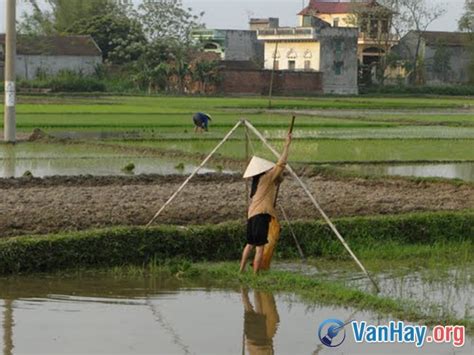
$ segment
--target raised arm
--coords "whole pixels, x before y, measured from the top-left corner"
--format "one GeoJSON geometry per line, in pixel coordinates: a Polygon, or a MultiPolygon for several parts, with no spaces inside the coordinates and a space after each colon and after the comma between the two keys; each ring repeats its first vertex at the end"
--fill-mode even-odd
{"type": "Polygon", "coordinates": [[[291,142],[292,138],[292,134],[290,133],[289,133],[286,138],[284,149],[278,161],[276,166],[272,169],[272,180],[274,180],[278,178],[283,172],[285,168],[288,158],[289,153],[289,149],[291,142]]]}

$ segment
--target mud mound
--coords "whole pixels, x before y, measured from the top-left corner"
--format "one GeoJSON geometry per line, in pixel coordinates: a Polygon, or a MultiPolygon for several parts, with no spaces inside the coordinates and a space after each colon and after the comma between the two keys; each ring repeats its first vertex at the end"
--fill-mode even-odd
{"type": "Polygon", "coordinates": [[[43,141],[53,139],[55,138],[51,136],[42,130],[38,128],[36,128],[32,131],[34,132],[28,137],[28,141],[32,142],[39,141],[43,141]]]}

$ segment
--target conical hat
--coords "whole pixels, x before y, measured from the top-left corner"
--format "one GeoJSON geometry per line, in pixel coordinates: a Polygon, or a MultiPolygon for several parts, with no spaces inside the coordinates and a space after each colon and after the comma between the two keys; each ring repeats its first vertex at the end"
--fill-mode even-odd
{"type": "Polygon", "coordinates": [[[254,156],[251,160],[245,172],[243,177],[245,178],[249,178],[258,175],[267,171],[275,167],[274,163],[261,158],[256,156],[254,156]]]}

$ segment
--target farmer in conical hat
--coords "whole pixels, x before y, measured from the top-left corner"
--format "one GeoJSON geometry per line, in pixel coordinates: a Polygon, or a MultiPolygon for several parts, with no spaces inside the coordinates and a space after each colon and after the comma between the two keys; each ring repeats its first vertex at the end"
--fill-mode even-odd
{"type": "Polygon", "coordinates": [[[199,112],[198,112],[193,115],[193,120],[195,127],[195,133],[203,133],[203,131],[209,132],[208,131],[208,127],[209,121],[213,121],[212,120],[211,116],[205,113],[199,112]]]}
{"type": "Polygon", "coordinates": [[[269,269],[274,248],[279,237],[280,227],[277,217],[275,206],[277,196],[278,188],[282,180],[282,175],[287,161],[289,149],[292,137],[290,132],[286,139],[284,150],[277,164],[258,157],[253,157],[244,174],[244,178],[252,178],[251,201],[248,212],[247,235],[247,243],[243,251],[240,268],[240,272],[244,271],[249,256],[255,246],[256,250],[253,266],[254,273],[256,273],[261,269],[269,269]]]}

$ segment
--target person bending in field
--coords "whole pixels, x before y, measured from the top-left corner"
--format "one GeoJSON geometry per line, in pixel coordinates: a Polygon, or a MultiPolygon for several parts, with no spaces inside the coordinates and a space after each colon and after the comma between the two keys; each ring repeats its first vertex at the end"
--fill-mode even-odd
{"type": "Polygon", "coordinates": [[[193,115],[193,120],[195,127],[195,133],[201,133],[204,131],[208,132],[208,127],[209,121],[212,121],[212,118],[208,115],[204,113],[200,112],[198,112],[193,115]]]}
{"type": "Polygon", "coordinates": [[[276,212],[275,207],[278,189],[282,180],[282,176],[287,160],[292,137],[290,132],[286,139],[284,150],[279,160],[276,165],[271,162],[258,157],[253,157],[244,174],[244,178],[252,178],[252,186],[250,195],[251,201],[248,212],[247,233],[247,243],[243,251],[240,267],[240,272],[244,272],[248,258],[255,247],[256,249],[253,265],[254,274],[261,269],[267,270],[269,268],[274,248],[279,238],[280,229],[280,225],[276,217],[276,212]]]}

